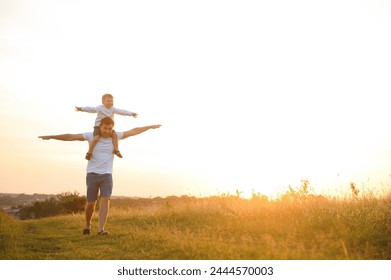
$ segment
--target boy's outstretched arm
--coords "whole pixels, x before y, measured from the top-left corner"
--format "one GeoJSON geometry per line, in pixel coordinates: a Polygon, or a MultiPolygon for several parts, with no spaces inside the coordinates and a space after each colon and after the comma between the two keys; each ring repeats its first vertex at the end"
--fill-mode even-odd
{"type": "Polygon", "coordinates": [[[53,135],[41,136],[37,137],[40,138],[43,140],[50,140],[50,139],[66,141],[83,141],[85,140],[83,136],[83,134],[62,134],[60,135],[53,135]]]}
{"type": "Polygon", "coordinates": [[[99,112],[98,111],[97,107],[89,107],[91,106],[81,107],[75,106],[75,111],[77,112],[81,111],[82,112],[95,113],[99,112]]]}
{"type": "Polygon", "coordinates": [[[148,126],[140,127],[135,128],[128,131],[123,132],[123,137],[122,139],[128,138],[128,137],[137,135],[138,134],[142,133],[150,129],[156,129],[161,127],[160,123],[159,125],[152,125],[148,126]]]}
{"type": "Polygon", "coordinates": [[[116,114],[126,116],[130,116],[136,118],[137,118],[138,114],[134,112],[128,111],[130,110],[121,109],[114,107],[113,108],[113,112],[116,114]]]}

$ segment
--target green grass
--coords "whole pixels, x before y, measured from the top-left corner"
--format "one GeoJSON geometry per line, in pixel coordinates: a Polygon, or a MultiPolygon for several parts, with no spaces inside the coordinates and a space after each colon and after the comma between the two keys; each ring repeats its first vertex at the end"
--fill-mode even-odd
{"type": "MultiPolygon", "coordinates": [[[[318,197],[289,201],[285,200],[266,201],[257,199],[249,200],[232,197],[189,198],[170,203],[163,203],[152,206],[131,206],[126,199],[112,201],[111,211],[106,229],[112,233],[108,236],[98,236],[94,231],[88,236],[82,236],[81,231],[85,221],[82,214],[52,217],[35,220],[18,221],[0,212],[0,259],[49,260],[83,259],[152,260],[195,259],[220,260],[241,259],[246,260],[261,259],[284,260],[295,259],[300,260],[315,259],[328,260],[353,259],[391,259],[391,195],[378,198],[374,197],[341,200],[318,197]]],[[[97,229],[97,214],[93,220],[93,230],[97,229]]]]}

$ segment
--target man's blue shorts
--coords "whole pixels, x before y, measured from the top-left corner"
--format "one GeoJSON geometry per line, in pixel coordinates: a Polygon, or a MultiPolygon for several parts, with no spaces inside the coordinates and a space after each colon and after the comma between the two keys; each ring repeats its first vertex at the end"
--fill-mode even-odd
{"type": "Polygon", "coordinates": [[[90,201],[95,201],[98,199],[98,195],[100,192],[100,197],[106,197],[110,198],[112,193],[113,185],[112,174],[103,174],[91,173],[87,173],[86,179],[87,191],[87,201],[92,202],[90,201]]]}

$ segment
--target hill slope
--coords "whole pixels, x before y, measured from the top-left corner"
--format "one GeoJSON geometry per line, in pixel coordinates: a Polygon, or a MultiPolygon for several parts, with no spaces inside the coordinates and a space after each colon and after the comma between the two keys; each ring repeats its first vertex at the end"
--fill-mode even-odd
{"type": "MultiPolygon", "coordinates": [[[[309,199],[301,201],[269,201],[246,200],[230,197],[213,197],[203,199],[190,198],[172,203],[133,207],[127,206],[126,200],[114,201],[106,229],[112,233],[108,236],[99,236],[94,233],[85,237],[80,233],[84,223],[84,216],[80,214],[25,221],[16,221],[1,212],[0,216],[0,259],[118,259],[145,259],[149,260],[166,259],[247,259],[301,259],[391,259],[391,198],[365,198],[358,200],[332,200],[321,198],[309,199]]],[[[95,231],[97,223],[97,214],[93,222],[95,231]]]]}

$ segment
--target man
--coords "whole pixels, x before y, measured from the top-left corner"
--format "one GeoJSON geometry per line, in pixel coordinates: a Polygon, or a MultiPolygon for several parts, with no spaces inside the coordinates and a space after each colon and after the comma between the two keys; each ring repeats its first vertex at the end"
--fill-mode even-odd
{"type": "MultiPolygon", "coordinates": [[[[112,141],[109,136],[113,133],[114,121],[109,117],[104,117],[100,123],[101,137],[96,146],[92,154],[91,160],[88,162],[87,169],[86,183],[87,185],[87,200],[85,208],[85,215],[86,223],[82,233],[85,235],[90,234],[91,230],[91,222],[93,214],[95,210],[96,202],[98,198],[98,193],[100,193],[99,222],[98,235],[108,235],[108,232],[104,229],[109,211],[109,206],[113,185],[112,176],[114,155],[113,153],[114,149],[112,141]]],[[[38,137],[44,140],[48,140],[52,139],[66,141],[82,141],[86,140],[90,143],[94,137],[92,132],[87,133],[79,134],[66,134],[56,135],[40,136],[38,137]]],[[[150,129],[155,129],[160,127],[162,125],[150,125],[152,126],[139,127],[123,132],[117,132],[118,139],[124,139],[144,132],[150,129]]]]}

